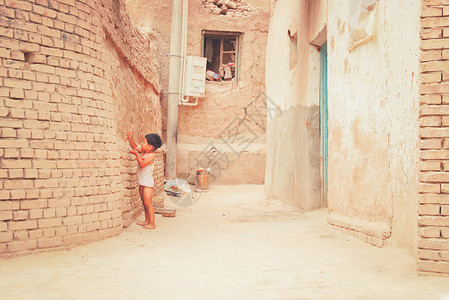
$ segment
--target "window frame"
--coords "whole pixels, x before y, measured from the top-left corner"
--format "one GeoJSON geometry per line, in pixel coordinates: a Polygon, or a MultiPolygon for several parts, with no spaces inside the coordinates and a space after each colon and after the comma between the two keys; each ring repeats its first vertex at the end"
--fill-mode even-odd
{"type": "Polygon", "coordinates": [[[220,39],[220,66],[223,60],[223,56],[224,52],[229,53],[235,52],[235,75],[233,79],[238,82],[240,79],[240,61],[241,51],[240,47],[241,43],[241,39],[243,36],[242,32],[221,31],[209,30],[202,30],[201,49],[202,56],[205,57],[205,38],[211,38],[220,39]],[[236,43],[235,51],[223,51],[223,38],[235,37],[236,43]]]}

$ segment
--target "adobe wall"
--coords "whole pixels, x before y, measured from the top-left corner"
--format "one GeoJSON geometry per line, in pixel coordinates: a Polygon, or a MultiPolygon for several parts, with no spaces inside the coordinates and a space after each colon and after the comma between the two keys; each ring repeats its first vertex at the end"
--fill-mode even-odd
{"type": "MultiPolygon", "coordinates": [[[[150,131],[161,133],[161,114],[159,102],[159,80],[157,59],[152,42],[133,28],[121,1],[38,0],[33,2],[8,0],[0,2],[0,57],[2,65],[0,72],[0,163],[0,254],[4,256],[51,249],[65,248],[119,234],[133,219],[140,208],[135,181],[136,166],[124,140],[125,132],[135,123],[134,137],[150,131]]],[[[162,153],[158,155],[157,186],[161,188],[163,172],[162,153]]]]}
{"type": "MultiPolygon", "coordinates": [[[[211,145],[215,146],[220,154],[228,157],[229,161],[223,162],[221,169],[216,173],[217,177],[216,183],[224,184],[239,183],[263,183],[265,170],[265,130],[254,124],[250,124],[257,137],[245,151],[237,155],[218,138],[223,131],[238,117],[245,118],[244,108],[250,104],[259,94],[265,92],[265,48],[269,17],[269,0],[262,1],[252,1],[253,6],[246,6],[245,10],[229,11],[227,15],[220,15],[215,9],[219,9],[210,1],[189,1],[187,47],[187,55],[202,56],[202,30],[242,32],[244,34],[241,40],[241,56],[240,81],[206,82],[206,96],[199,100],[199,105],[194,107],[179,106],[178,131],[178,151],[177,170],[178,176],[182,177],[188,174],[195,174],[195,169],[201,166],[196,161],[202,159],[205,149],[209,150],[211,145]]],[[[131,17],[139,27],[157,39],[159,47],[159,57],[161,64],[161,88],[166,92],[168,88],[169,60],[170,38],[171,1],[127,0],[131,17]]],[[[161,101],[165,115],[168,95],[162,92],[161,101]]],[[[249,133],[239,134],[239,138],[249,133]]],[[[163,127],[165,133],[166,127],[165,121],[163,127]]],[[[255,136],[252,132],[248,134],[255,136]]]]}
{"type": "Polygon", "coordinates": [[[449,2],[442,0],[423,0],[421,16],[421,78],[422,84],[420,90],[420,160],[419,214],[418,223],[419,227],[418,250],[418,271],[422,274],[430,274],[449,275],[449,178],[448,174],[449,166],[447,159],[449,151],[449,110],[448,86],[449,33],[448,28],[449,2]]]}
{"type": "Polygon", "coordinates": [[[388,238],[390,242],[406,249],[415,256],[417,238],[418,164],[419,34],[419,22],[420,4],[404,4],[379,1],[375,37],[370,41],[349,52],[348,48],[349,34],[349,3],[339,3],[318,1],[279,1],[272,1],[274,6],[270,27],[267,54],[267,92],[280,108],[278,115],[269,123],[267,135],[267,163],[266,194],[307,210],[326,205],[321,199],[320,184],[320,154],[319,105],[319,54],[314,45],[319,46],[327,40],[328,54],[328,112],[329,140],[328,193],[329,223],[374,245],[383,246],[388,238]],[[297,62],[295,67],[291,67],[293,48],[287,29],[297,30],[297,62]]]}
{"type": "Polygon", "coordinates": [[[328,3],[329,83],[329,222],[335,226],[342,227],[370,243],[381,247],[391,235],[390,241],[409,251],[412,255],[416,256],[418,178],[417,177],[418,163],[419,65],[419,24],[420,4],[378,1],[374,35],[372,39],[348,52],[349,27],[349,6],[328,3]]]}
{"type": "Polygon", "coordinates": [[[321,199],[320,188],[320,133],[319,110],[319,53],[315,47],[309,44],[309,32],[308,28],[309,18],[309,9],[307,1],[297,1],[279,0],[272,2],[272,16],[270,22],[270,30],[268,36],[266,78],[267,94],[278,107],[278,112],[273,117],[268,119],[267,138],[267,165],[265,187],[266,195],[306,210],[317,208],[325,206],[321,199]]]}

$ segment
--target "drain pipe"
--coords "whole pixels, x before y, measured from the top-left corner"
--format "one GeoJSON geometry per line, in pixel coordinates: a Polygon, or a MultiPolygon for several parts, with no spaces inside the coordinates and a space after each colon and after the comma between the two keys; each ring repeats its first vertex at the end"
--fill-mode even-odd
{"type": "Polygon", "coordinates": [[[184,97],[184,79],[186,54],[187,42],[187,38],[188,8],[188,0],[182,0],[183,4],[182,3],[183,8],[182,13],[182,19],[181,40],[181,53],[182,57],[181,64],[181,74],[180,72],[181,77],[179,90],[180,92],[178,104],[181,105],[183,101],[182,101],[184,97]]]}
{"type": "Polygon", "coordinates": [[[177,141],[178,111],[178,104],[181,98],[181,86],[182,82],[181,78],[183,58],[182,48],[183,36],[183,24],[184,12],[183,5],[187,5],[186,0],[172,0],[171,36],[170,43],[170,52],[169,77],[168,100],[167,127],[167,146],[166,169],[166,175],[167,179],[171,179],[176,178],[177,141]]]}

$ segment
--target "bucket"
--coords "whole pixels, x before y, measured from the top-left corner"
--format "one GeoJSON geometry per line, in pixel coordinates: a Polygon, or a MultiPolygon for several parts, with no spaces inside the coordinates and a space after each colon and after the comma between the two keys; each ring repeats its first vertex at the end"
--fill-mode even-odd
{"type": "Polygon", "coordinates": [[[205,190],[209,189],[209,173],[207,170],[203,169],[198,169],[196,173],[197,177],[197,182],[198,188],[202,190],[205,190]]]}

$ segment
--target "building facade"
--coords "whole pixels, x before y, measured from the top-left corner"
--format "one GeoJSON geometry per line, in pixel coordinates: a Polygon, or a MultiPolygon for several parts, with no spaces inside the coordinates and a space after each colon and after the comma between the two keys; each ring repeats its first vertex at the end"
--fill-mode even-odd
{"type": "Polygon", "coordinates": [[[445,146],[446,131],[445,127],[446,51],[445,23],[448,3],[441,1],[406,2],[402,1],[299,1],[279,0],[272,2],[272,15],[267,47],[267,95],[278,106],[278,113],[268,122],[267,149],[266,194],[307,210],[327,206],[329,210],[328,222],[336,228],[359,237],[366,242],[377,246],[392,245],[406,249],[417,260],[418,273],[449,274],[448,203],[449,195],[446,195],[445,146]]]}
{"type": "MultiPolygon", "coordinates": [[[[229,65],[229,77],[224,76],[220,81],[206,81],[205,97],[199,99],[197,106],[180,105],[177,132],[177,176],[186,179],[191,175],[195,176],[196,169],[210,167],[212,171],[211,181],[218,184],[263,183],[265,172],[265,117],[261,118],[262,125],[256,118],[260,119],[260,115],[250,114],[251,108],[255,102],[265,103],[262,95],[265,91],[265,49],[269,18],[269,1],[189,1],[188,11],[186,56],[208,57],[207,69],[219,74],[220,67],[229,65]],[[225,7],[215,2],[226,2],[225,7]]],[[[157,42],[161,67],[160,73],[162,93],[161,98],[163,113],[167,115],[168,84],[169,74],[170,24],[172,10],[170,1],[156,1],[128,0],[130,16],[141,30],[154,37],[157,42]]],[[[166,125],[164,120],[163,126],[165,135],[166,125]]]]}

